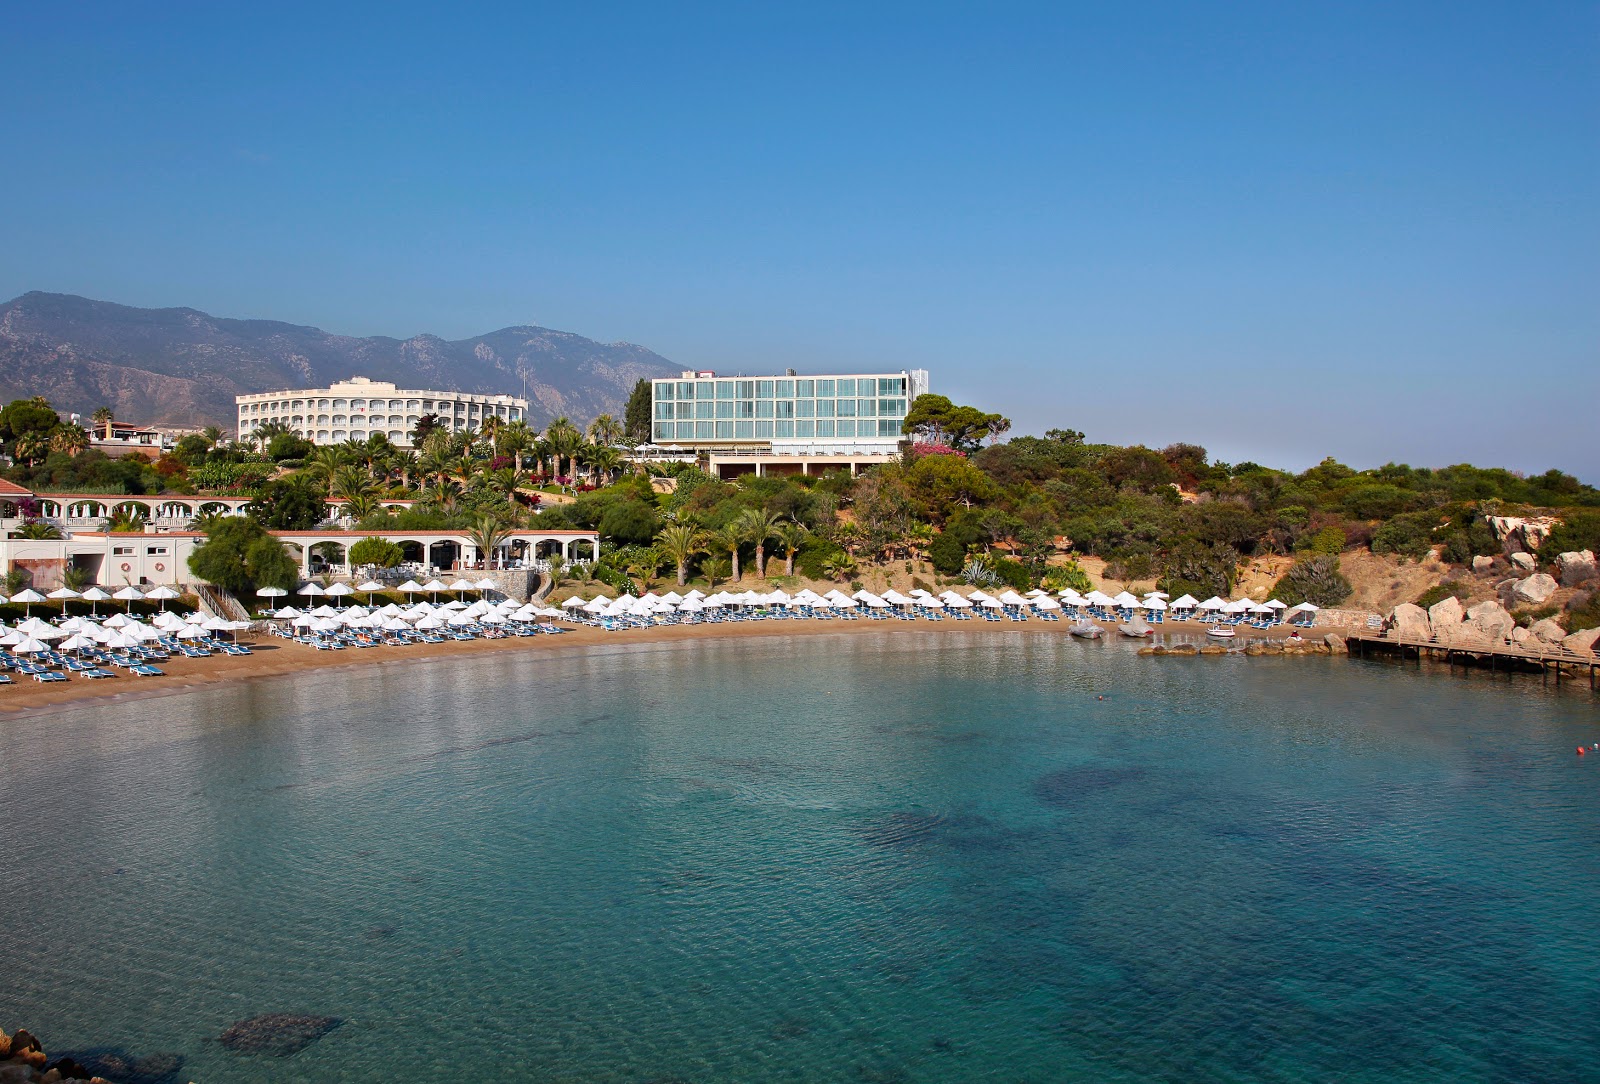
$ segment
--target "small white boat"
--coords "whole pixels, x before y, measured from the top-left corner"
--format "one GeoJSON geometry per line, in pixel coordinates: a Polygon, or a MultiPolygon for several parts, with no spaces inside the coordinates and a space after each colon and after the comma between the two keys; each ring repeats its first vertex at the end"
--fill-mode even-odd
{"type": "Polygon", "coordinates": [[[1069,631],[1071,635],[1082,638],[1093,639],[1099,638],[1104,632],[1099,625],[1089,621],[1081,621],[1070,626],[1069,631]]]}
{"type": "Polygon", "coordinates": [[[1141,618],[1129,623],[1118,624],[1118,628],[1123,636],[1131,638],[1142,638],[1151,636],[1154,632],[1154,627],[1146,623],[1141,618]]]}
{"type": "Polygon", "coordinates": [[[1214,626],[1206,630],[1206,635],[1210,637],[1221,639],[1231,639],[1236,637],[1236,630],[1230,627],[1224,626],[1214,626]]]}

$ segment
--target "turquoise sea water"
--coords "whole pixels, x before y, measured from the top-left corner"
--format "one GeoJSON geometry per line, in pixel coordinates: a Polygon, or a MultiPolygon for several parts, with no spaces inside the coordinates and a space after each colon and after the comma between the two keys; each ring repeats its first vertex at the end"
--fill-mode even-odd
{"type": "Polygon", "coordinates": [[[917,635],[620,646],[586,652],[425,660],[0,721],[0,934],[0,1026],[29,1025],[57,1052],[103,1048],[182,1055],[181,1081],[1150,1081],[1600,1081],[1600,756],[1574,757],[1579,741],[1600,741],[1600,701],[1581,686],[1444,675],[1345,659],[1138,659],[1126,646],[1015,634],[917,635]],[[289,1059],[230,1054],[214,1040],[233,1021],[271,1011],[338,1015],[340,1028],[289,1059]]]}

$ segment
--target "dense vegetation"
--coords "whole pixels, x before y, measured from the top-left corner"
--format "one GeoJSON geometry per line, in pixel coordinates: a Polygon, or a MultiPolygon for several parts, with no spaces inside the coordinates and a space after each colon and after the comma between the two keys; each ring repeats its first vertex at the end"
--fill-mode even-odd
{"type": "MultiPolygon", "coordinates": [[[[637,472],[627,466],[626,448],[648,421],[647,390],[637,390],[623,423],[603,415],[585,429],[559,418],[540,433],[517,421],[458,434],[425,416],[413,435],[417,450],[398,449],[383,438],[315,449],[282,429],[264,428],[231,445],[194,435],[154,464],[114,460],[78,447],[71,433],[58,442],[37,401],[18,401],[0,412],[0,439],[17,461],[8,476],[29,487],[136,493],[162,491],[248,494],[252,519],[270,529],[306,528],[326,519],[333,498],[364,528],[451,528],[491,533],[530,523],[595,529],[602,535],[606,556],[596,574],[623,588],[666,575],[682,583],[696,575],[717,581],[775,572],[848,581],[873,568],[925,561],[941,577],[1017,586],[1088,586],[1071,555],[1100,556],[1115,579],[1157,580],[1170,593],[1228,594],[1242,561],[1263,554],[1293,555],[1298,562],[1276,587],[1283,601],[1335,605],[1351,593],[1338,559],[1353,547],[1415,560],[1436,547],[1452,563],[1500,551],[1485,517],[1555,509],[1563,519],[1544,551],[1600,547],[1600,491],[1554,469],[1534,477],[1464,465],[1429,470],[1393,464],[1361,472],[1329,459],[1301,473],[1212,461],[1204,448],[1184,443],[1157,449],[1092,444],[1069,428],[1002,441],[1007,419],[936,396],[919,397],[906,421],[911,441],[904,455],[852,479],[844,474],[715,480],[688,462],[637,472]],[[411,510],[392,516],[381,503],[400,497],[416,501],[411,510]],[[544,502],[558,492],[571,503],[544,502]]],[[[386,564],[394,555],[370,546],[373,564],[386,564]]]]}

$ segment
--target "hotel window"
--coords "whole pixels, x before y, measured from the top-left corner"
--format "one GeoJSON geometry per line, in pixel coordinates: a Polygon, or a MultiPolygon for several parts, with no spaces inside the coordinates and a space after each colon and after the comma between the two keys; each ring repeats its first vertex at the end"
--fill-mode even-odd
{"type": "Polygon", "coordinates": [[[676,386],[676,398],[681,400],[686,399],[692,399],[695,397],[694,386],[693,382],[679,382],[676,386]]]}
{"type": "Polygon", "coordinates": [[[879,378],[877,395],[882,396],[893,396],[901,394],[904,389],[904,377],[894,377],[892,378],[879,378]]]}
{"type": "Polygon", "coordinates": [[[668,422],[657,422],[654,428],[654,438],[657,440],[668,440],[672,439],[673,433],[673,425],[668,422]]]}
{"type": "Polygon", "coordinates": [[[754,423],[754,434],[757,439],[770,439],[774,436],[773,429],[774,422],[764,421],[758,421],[754,423]]]}
{"type": "Polygon", "coordinates": [[[815,410],[814,401],[806,399],[804,400],[797,400],[795,404],[795,416],[798,418],[809,418],[814,416],[815,410]]]}
{"type": "Polygon", "coordinates": [[[146,548],[146,555],[153,556],[165,555],[168,549],[164,546],[151,546],[146,548]]]}
{"type": "Polygon", "coordinates": [[[801,379],[796,381],[796,396],[803,398],[807,398],[814,397],[816,393],[815,388],[815,381],[811,379],[801,379]]]}
{"type": "Polygon", "coordinates": [[[720,401],[716,403],[716,416],[720,419],[732,419],[734,415],[735,402],[730,401],[720,401]]]}
{"type": "Polygon", "coordinates": [[[753,399],[755,396],[755,385],[753,380],[741,380],[737,382],[737,394],[739,399],[753,399]]]}
{"type": "Polygon", "coordinates": [[[676,439],[681,440],[688,440],[693,439],[695,422],[689,421],[680,421],[676,423],[676,439]]]}
{"type": "Polygon", "coordinates": [[[695,435],[696,439],[713,439],[715,421],[701,421],[697,420],[695,423],[695,435]]]}
{"type": "Polygon", "coordinates": [[[816,400],[816,413],[819,418],[830,418],[834,416],[834,400],[816,400]]]}
{"type": "Polygon", "coordinates": [[[697,420],[702,419],[712,419],[714,415],[716,404],[710,401],[697,401],[695,404],[695,416],[697,420]]]}
{"type": "Polygon", "coordinates": [[[795,438],[810,438],[814,436],[814,432],[815,422],[807,420],[799,420],[794,423],[795,427],[795,438]]]}
{"type": "Polygon", "coordinates": [[[777,380],[776,398],[792,398],[795,394],[794,389],[795,381],[791,380],[777,380]]]}
{"type": "Polygon", "coordinates": [[[759,418],[770,418],[774,416],[774,402],[770,400],[761,400],[754,404],[756,408],[756,416],[759,418]]]}
{"type": "Polygon", "coordinates": [[[716,382],[716,398],[720,400],[730,400],[734,398],[735,383],[730,380],[716,382]]]}
{"type": "Polygon", "coordinates": [[[657,402],[655,405],[655,417],[659,420],[670,420],[674,415],[674,404],[670,402],[657,402]]]}
{"type": "Polygon", "coordinates": [[[674,398],[674,385],[668,381],[654,385],[654,392],[657,400],[670,400],[674,398]]]}
{"type": "Polygon", "coordinates": [[[739,439],[752,439],[754,434],[753,428],[756,423],[749,421],[739,421],[735,423],[735,436],[739,439]]]}
{"type": "Polygon", "coordinates": [[[776,401],[775,405],[777,418],[791,418],[795,416],[795,405],[792,400],[784,399],[776,401]]]}
{"type": "MultiPolygon", "coordinates": [[[[675,403],[676,417],[679,420],[692,419],[695,406],[694,402],[680,402],[675,403]]],[[[667,404],[669,407],[675,404],[667,404]]]]}
{"type": "Polygon", "coordinates": [[[716,439],[732,439],[734,434],[734,427],[735,423],[731,421],[718,421],[716,424],[716,439]]]}
{"type": "Polygon", "coordinates": [[[856,423],[852,421],[840,421],[836,423],[837,427],[836,435],[839,437],[854,437],[856,434],[856,423]]]}
{"type": "Polygon", "coordinates": [[[905,400],[887,399],[879,399],[878,404],[878,412],[880,416],[903,416],[905,412],[905,400]]]}
{"type": "Polygon", "coordinates": [[[837,401],[835,414],[839,417],[854,417],[856,414],[856,400],[852,399],[841,399],[837,401]]]}
{"type": "Polygon", "coordinates": [[[835,381],[831,379],[819,379],[815,381],[815,395],[820,398],[832,398],[835,393],[834,389],[835,381]]]}
{"type": "Polygon", "coordinates": [[[771,380],[758,380],[756,383],[756,397],[769,399],[774,397],[775,381],[771,380]]]}
{"type": "Polygon", "coordinates": [[[835,395],[839,397],[844,397],[848,396],[853,397],[856,393],[856,381],[853,379],[840,379],[836,381],[836,388],[835,395]]]}
{"type": "Polygon", "coordinates": [[[714,382],[710,381],[701,381],[695,383],[695,398],[698,400],[711,400],[714,396],[714,382]]]}
{"type": "Polygon", "coordinates": [[[363,399],[352,399],[350,402],[350,409],[355,410],[363,410],[367,408],[367,401],[363,399]]]}
{"type": "Polygon", "coordinates": [[[135,552],[135,547],[131,546],[115,546],[112,553],[117,556],[132,556],[135,552]]]}
{"type": "Polygon", "coordinates": [[[795,434],[795,422],[779,419],[774,424],[775,428],[773,434],[775,438],[792,438],[795,434]]]}
{"type": "Polygon", "coordinates": [[[876,416],[876,410],[877,404],[876,400],[869,399],[857,400],[857,415],[860,417],[871,417],[876,416]]]}
{"type": "Polygon", "coordinates": [[[736,403],[737,409],[737,417],[742,419],[751,418],[755,415],[757,409],[757,405],[754,401],[742,400],[736,403]]]}
{"type": "Polygon", "coordinates": [[[348,400],[344,399],[333,399],[332,409],[337,410],[348,410],[348,400]]]}
{"type": "Polygon", "coordinates": [[[878,427],[879,436],[886,436],[893,437],[901,435],[902,422],[897,419],[880,419],[878,427]]]}
{"type": "Polygon", "coordinates": [[[816,424],[816,436],[830,438],[835,435],[835,423],[831,420],[819,420],[816,424]]]}

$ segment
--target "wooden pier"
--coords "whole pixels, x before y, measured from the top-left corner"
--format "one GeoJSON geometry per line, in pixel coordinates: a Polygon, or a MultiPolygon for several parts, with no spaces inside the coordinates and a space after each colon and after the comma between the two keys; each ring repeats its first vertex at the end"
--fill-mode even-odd
{"type": "Polygon", "coordinates": [[[1587,678],[1591,691],[1600,690],[1600,659],[1593,655],[1580,655],[1555,645],[1533,648],[1507,641],[1491,644],[1486,642],[1456,643],[1401,637],[1393,633],[1366,630],[1343,633],[1351,656],[1360,657],[1385,655],[1414,660],[1419,667],[1423,658],[1444,661],[1452,667],[1484,669],[1509,674],[1539,672],[1545,682],[1587,678]]]}

